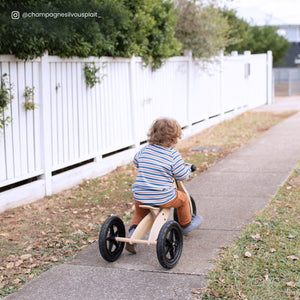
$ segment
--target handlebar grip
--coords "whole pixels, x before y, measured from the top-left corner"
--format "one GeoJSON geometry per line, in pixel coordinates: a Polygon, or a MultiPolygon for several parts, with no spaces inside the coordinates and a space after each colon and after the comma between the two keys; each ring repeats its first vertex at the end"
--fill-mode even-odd
{"type": "Polygon", "coordinates": [[[191,167],[191,172],[192,172],[196,171],[197,167],[196,166],[192,164],[191,167]]]}

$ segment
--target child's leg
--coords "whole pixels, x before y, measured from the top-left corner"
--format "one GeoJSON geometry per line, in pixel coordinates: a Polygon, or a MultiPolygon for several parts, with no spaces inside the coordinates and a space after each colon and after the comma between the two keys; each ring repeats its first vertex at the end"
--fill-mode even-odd
{"type": "Polygon", "coordinates": [[[169,202],[165,204],[161,205],[161,207],[168,208],[168,207],[172,207],[177,208],[177,212],[179,224],[183,227],[185,227],[189,225],[191,221],[191,216],[188,197],[185,193],[181,191],[177,191],[177,194],[175,198],[169,202]]]}
{"type": "Polygon", "coordinates": [[[138,227],[137,226],[140,222],[149,212],[149,210],[148,209],[140,208],[139,205],[142,204],[142,203],[135,200],[134,199],[135,209],[132,220],[131,225],[129,231],[132,228],[138,227]]]}

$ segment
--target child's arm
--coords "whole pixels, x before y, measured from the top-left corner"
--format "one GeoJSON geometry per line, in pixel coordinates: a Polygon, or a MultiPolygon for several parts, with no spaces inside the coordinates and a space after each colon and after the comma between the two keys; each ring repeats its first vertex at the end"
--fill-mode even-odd
{"type": "Polygon", "coordinates": [[[138,153],[136,153],[133,160],[134,165],[138,168],[138,162],[137,157],[138,153]]]}
{"type": "Polygon", "coordinates": [[[185,163],[182,158],[180,154],[176,151],[173,158],[174,162],[172,170],[174,178],[179,181],[188,180],[191,174],[191,166],[193,166],[189,163],[185,163]]]}

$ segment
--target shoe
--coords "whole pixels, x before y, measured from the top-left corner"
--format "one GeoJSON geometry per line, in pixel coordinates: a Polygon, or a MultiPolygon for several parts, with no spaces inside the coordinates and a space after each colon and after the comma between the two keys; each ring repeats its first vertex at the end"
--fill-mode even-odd
{"type": "Polygon", "coordinates": [[[129,231],[129,236],[132,236],[135,230],[135,228],[131,228],[129,231]]]}
{"type": "MultiPolygon", "coordinates": [[[[129,252],[133,254],[136,254],[137,252],[137,244],[131,244],[126,242],[125,249],[129,252]]],[[[129,237],[132,236],[135,230],[135,228],[131,228],[129,231],[129,237]]]]}
{"type": "Polygon", "coordinates": [[[186,236],[188,235],[194,230],[200,226],[202,221],[202,217],[200,216],[195,216],[193,217],[192,218],[192,219],[190,223],[187,227],[183,228],[182,229],[184,235],[186,236]]]}

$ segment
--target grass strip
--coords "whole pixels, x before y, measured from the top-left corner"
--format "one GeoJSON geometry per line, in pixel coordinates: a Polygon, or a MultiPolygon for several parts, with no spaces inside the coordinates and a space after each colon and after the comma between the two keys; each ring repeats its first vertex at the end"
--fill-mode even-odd
{"type": "Polygon", "coordinates": [[[279,190],[275,197],[271,199],[267,208],[257,214],[254,221],[245,227],[240,237],[220,255],[217,265],[207,276],[208,282],[208,286],[199,292],[198,298],[204,299],[300,299],[300,237],[299,233],[300,223],[300,163],[287,181],[279,190]]]}

